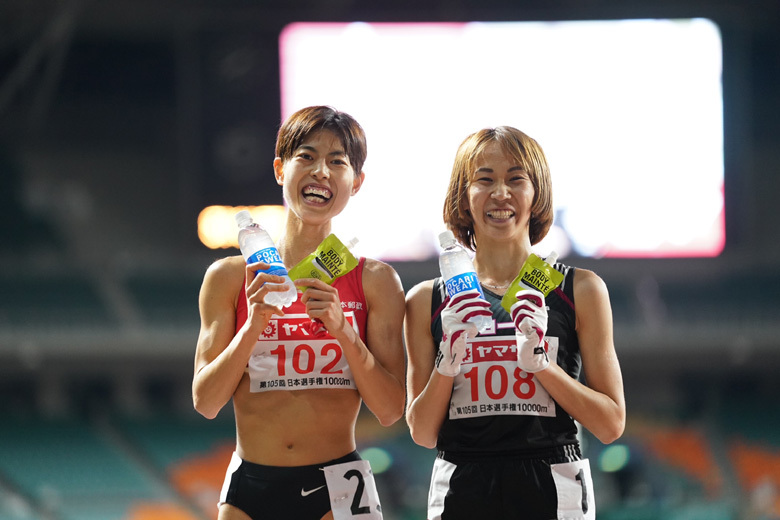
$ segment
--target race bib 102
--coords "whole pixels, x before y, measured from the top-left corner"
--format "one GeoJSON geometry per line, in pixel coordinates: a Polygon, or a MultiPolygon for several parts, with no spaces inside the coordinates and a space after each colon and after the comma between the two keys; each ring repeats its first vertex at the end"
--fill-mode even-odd
{"type": "MultiPolygon", "coordinates": [[[[352,389],[356,388],[349,366],[339,343],[328,333],[317,333],[313,330],[311,318],[305,314],[292,314],[270,320],[269,324],[258,339],[248,364],[248,371],[250,378],[250,391],[254,393],[275,390],[299,390],[319,388],[333,388],[352,389]]],[[[349,311],[344,313],[348,322],[357,332],[356,322],[354,312],[349,311]]]]}
{"type": "MultiPolygon", "coordinates": [[[[551,417],[556,415],[555,403],[549,394],[537,381],[533,374],[521,370],[517,365],[517,348],[515,336],[485,336],[467,339],[466,350],[460,373],[456,376],[450,403],[449,419],[457,419],[493,415],[529,415],[551,417]]],[[[558,338],[546,337],[548,355],[553,363],[557,360],[558,338]]]]}

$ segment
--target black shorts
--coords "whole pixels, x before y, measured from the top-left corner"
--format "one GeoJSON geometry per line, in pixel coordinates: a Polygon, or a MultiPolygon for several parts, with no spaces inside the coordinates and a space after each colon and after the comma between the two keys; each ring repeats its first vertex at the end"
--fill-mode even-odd
{"type": "Polygon", "coordinates": [[[345,456],[325,463],[306,466],[287,467],[267,466],[256,464],[242,460],[234,452],[220,497],[219,505],[226,503],[236,507],[254,519],[266,519],[319,520],[332,509],[323,467],[361,459],[356,451],[345,456]]]}
{"type": "Polygon", "coordinates": [[[595,518],[592,481],[587,459],[582,460],[578,446],[570,445],[537,453],[532,456],[502,453],[486,455],[467,454],[439,453],[434,465],[428,502],[428,520],[471,520],[477,518],[504,519],[551,520],[558,518],[585,519],[595,518]]]}

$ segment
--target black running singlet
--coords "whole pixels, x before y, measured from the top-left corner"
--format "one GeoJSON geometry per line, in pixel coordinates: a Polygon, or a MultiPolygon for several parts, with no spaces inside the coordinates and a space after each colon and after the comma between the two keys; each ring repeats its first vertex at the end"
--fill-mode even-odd
{"type": "MultiPolygon", "coordinates": [[[[515,328],[512,319],[500,304],[501,297],[483,287],[486,298],[491,305],[494,321],[492,328],[469,341],[460,374],[455,378],[449,412],[439,432],[437,447],[440,451],[471,452],[475,453],[484,452],[532,453],[577,443],[577,428],[573,419],[550,396],[532,375],[519,369],[516,364],[515,328]]],[[[576,269],[559,263],[554,267],[564,274],[564,282],[545,298],[548,309],[548,326],[546,338],[552,362],[556,362],[573,378],[578,378],[581,370],[581,358],[575,324],[573,281],[576,269]]],[[[440,313],[446,302],[446,291],[441,279],[436,278],[433,285],[431,330],[437,347],[443,336],[440,313]]]]}

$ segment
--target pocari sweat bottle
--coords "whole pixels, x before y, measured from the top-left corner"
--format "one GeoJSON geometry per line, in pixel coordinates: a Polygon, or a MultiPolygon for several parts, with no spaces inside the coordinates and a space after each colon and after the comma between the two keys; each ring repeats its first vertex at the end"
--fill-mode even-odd
{"type": "Polygon", "coordinates": [[[254,222],[249,211],[241,210],[234,217],[239,228],[238,239],[240,250],[247,263],[261,261],[272,266],[268,269],[256,271],[285,277],[287,290],[282,292],[270,292],[265,295],[264,302],[270,305],[281,307],[288,307],[297,299],[297,289],[290,278],[273,241],[264,228],[254,222]]]}
{"type": "MultiPolygon", "coordinates": [[[[442,277],[445,282],[447,293],[451,298],[462,291],[477,289],[484,300],[484,295],[468,252],[457,242],[452,232],[448,230],[439,235],[440,244],[443,249],[439,258],[439,264],[442,277]]],[[[474,316],[468,320],[477,326],[479,332],[483,332],[490,326],[492,319],[487,316],[474,316]]]]}

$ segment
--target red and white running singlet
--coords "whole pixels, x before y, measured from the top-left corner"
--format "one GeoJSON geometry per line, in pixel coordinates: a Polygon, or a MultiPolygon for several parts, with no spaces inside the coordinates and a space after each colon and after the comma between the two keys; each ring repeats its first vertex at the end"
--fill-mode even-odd
{"type": "MultiPolygon", "coordinates": [[[[290,307],[284,309],[286,315],[273,317],[258,339],[248,364],[247,371],[250,376],[250,392],[260,392],[278,390],[300,390],[320,388],[356,388],[349,366],[340,345],[319,322],[315,322],[306,314],[305,305],[300,302],[300,292],[298,298],[290,307]]],[[[367,306],[362,285],[362,275],[365,258],[361,257],[356,268],[333,281],[333,286],[338,290],[342,308],[347,320],[365,343],[366,338],[367,306]]],[[[245,288],[242,284],[236,311],[236,332],[242,327],[247,318],[247,305],[245,288]]]]}

